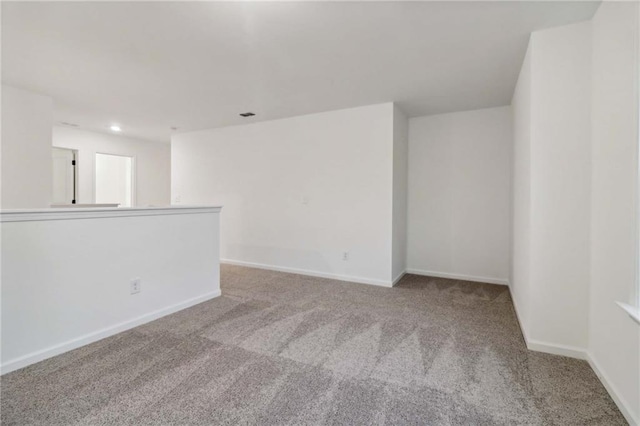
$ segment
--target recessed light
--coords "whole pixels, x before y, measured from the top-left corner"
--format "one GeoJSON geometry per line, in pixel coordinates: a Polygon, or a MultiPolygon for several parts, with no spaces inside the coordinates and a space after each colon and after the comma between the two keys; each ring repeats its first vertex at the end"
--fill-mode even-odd
{"type": "Polygon", "coordinates": [[[116,132],[120,132],[121,130],[120,126],[116,125],[111,125],[110,128],[110,130],[116,132]]]}
{"type": "Polygon", "coordinates": [[[255,116],[257,114],[255,114],[251,112],[246,112],[244,113],[240,113],[239,115],[246,118],[247,117],[255,116]]]}

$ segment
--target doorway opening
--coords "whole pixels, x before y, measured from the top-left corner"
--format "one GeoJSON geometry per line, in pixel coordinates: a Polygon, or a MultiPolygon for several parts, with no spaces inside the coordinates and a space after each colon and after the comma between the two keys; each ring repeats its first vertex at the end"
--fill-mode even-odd
{"type": "Polygon", "coordinates": [[[132,157],[109,154],[96,153],[95,162],[95,203],[100,204],[116,203],[121,207],[131,207],[135,204],[134,177],[134,158],[132,157]]]}
{"type": "Polygon", "coordinates": [[[77,162],[77,154],[76,150],[54,147],[52,149],[52,205],[63,205],[76,204],[77,180],[76,166],[77,162]]]}

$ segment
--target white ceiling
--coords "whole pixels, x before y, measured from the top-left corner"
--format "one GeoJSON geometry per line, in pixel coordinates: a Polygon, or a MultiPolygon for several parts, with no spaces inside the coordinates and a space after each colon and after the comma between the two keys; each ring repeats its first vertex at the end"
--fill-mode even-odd
{"type": "Polygon", "coordinates": [[[472,2],[115,2],[2,3],[2,82],[49,95],[55,102],[54,120],[76,123],[82,128],[107,132],[110,123],[120,123],[124,135],[156,141],[169,141],[172,125],[183,131],[238,124],[395,100],[410,117],[509,104],[526,48],[530,31],[590,19],[599,2],[472,2]],[[258,116],[244,120],[237,114],[250,110],[258,116]]]}

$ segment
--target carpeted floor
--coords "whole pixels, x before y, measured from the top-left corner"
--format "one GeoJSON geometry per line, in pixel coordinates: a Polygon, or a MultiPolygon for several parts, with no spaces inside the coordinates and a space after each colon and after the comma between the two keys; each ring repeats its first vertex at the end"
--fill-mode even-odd
{"type": "Polygon", "coordinates": [[[618,425],[626,422],[586,362],[526,351],[507,287],[408,275],[393,289],[231,266],[222,266],[222,297],[2,377],[1,416],[3,425],[105,425],[330,424],[353,425],[387,424],[476,425],[510,424],[545,425],[618,425]]]}

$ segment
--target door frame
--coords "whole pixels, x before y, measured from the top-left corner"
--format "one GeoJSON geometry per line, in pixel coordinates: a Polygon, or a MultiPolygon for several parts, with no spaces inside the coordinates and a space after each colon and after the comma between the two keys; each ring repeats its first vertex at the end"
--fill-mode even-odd
{"type": "Polygon", "coordinates": [[[73,158],[73,175],[74,179],[73,186],[73,195],[72,204],[79,204],[78,196],[79,194],[79,153],[77,149],[67,148],[68,147],[53,146],[52,144],[52,149],[58,149],[62,150],[71,151],[73,158]]]}
{"type": "Polygon", "coordinates": [[[96,181],[97,155],[105,155],[121,157],[130,158],[132,162],[131,165],[131,207],[137,207],[137,160],[136,155],[116,154],[108,152],[96,151],[93,156],[93,177],[92,200],[93,203],[96,204],[96,192],[97,186],[96,181]]]}

